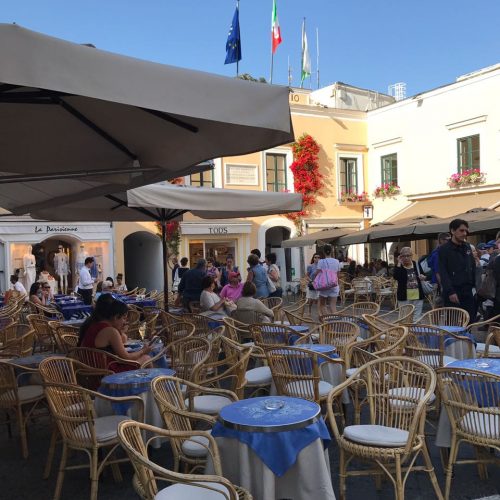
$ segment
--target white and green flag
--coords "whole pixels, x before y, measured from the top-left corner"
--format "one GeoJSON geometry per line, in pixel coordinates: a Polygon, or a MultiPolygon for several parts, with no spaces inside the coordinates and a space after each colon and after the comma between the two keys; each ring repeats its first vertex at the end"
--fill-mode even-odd
{"type": "Polygon", "coordinates": [[[302,47],[301,70],[301,87],[305,79],[311,75],[311,62],[309,52],[306,32],[305,27],[305,18],[302,25],[302,47]]]}

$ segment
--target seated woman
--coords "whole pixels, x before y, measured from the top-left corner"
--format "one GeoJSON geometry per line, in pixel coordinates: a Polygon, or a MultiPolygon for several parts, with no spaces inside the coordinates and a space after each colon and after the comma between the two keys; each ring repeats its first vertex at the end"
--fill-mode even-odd
{"type": "Polygon", "coordinates": [[[50,285],[46,282],[42,283],[36,282],[31,285],[29,293],[29,299],[32,303],[40,305],[47,306],[53,301],[51,291],[50,285]]]}
{"type": "Polygon", "coordinates": [[[228,283],[222,289],[220,293],[220,298],[225,298],[235,303],[240,299],[242,295],[243,283],[241,283],[241,277],[239,272],[232,271],[228,273],[228,283]]]}
{"type": "Polygon", "coordinates": [[[115,291],[119,293],[127,292],[127,287],[125,283],[123,281],[123,275],[122,273],[118,273],[116,277],[116,280],[115,291]]]}
{"type": "Polygon", "coordinates": [[[258,323],[272,322],[274,318],[273,311],[265,306],[261,301],[253,297],[256,293],[256,286],[251,282],[247,282],[243,285],[242,296],[236,303],[237,307],[236,311],[231,315],[237,320],[247,324],[258,323]]]}
{"type": "Polygon", "coordinates": [[[97,300],[93,315],[81,326],[80,330],[78,346],[92,348],[101,349],[116,355],[123,359],[135,361],[142,363],[150,359],[148,354],[151,350],[150,346],[146,344],[141,350],[131,353],[127,352],[124,346],[126,339],[126,332],[128,308],[126,304],[113,298],[110,294],[104,294],[97,300]]]}
{"type": "Polygon", "coordinates": [[[227,316],[224,308],[229,301],[225,298],[220,298],[215,292],[216,282],[212,276],[207,275],[202,280],[201,285],[203,290],[202,290],[200,298],[200,306],[203,315],[213,317],[222,317],[227,316]]]}

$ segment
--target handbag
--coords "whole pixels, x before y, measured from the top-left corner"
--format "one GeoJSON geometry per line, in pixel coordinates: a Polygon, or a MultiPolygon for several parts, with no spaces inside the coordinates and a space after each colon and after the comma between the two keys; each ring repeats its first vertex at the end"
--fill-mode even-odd
{"type": "Polygon", "coordinates": [[[269,293],[273,293],[276,291],[276,287],[274,283],[268,275],[267,277],[267,286],[269,293]]]}
{"type": "Polygon", "coordinates": [[[337,272],[332,269],[329,268],[325,269],[321,269],[315,278],[313,284],[315,290],[320,291],[324,291],[332,289],[338,285],[338,279],[337,272]]]}
{"type": "Polygon", "coordinates": [[[484,277],[480,286],[477,291],[478,296],[484,299],[495,299],[497,283],[492,269],[487,269],[484,277]]]}
{"type": "Polygon", "coordinates": [[[420,281],[424,295],[430,295],[432,294],[434,290],[434,286],[428,281],[420,281]]]}

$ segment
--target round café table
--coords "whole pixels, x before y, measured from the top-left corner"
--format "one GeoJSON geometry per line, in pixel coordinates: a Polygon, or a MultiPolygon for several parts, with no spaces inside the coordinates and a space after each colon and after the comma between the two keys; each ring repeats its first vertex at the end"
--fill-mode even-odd
{"type": "MultiPolygon", "coordinates": [[[[321,409],[316,403],[297,398],[268,396],[241,400],[224,407],[221,411],[212,432],[219,448],[224,475],[231,481],[249,490],[255,499],[270,500],[286,498],[297,500],[315,499],[330,500],[335,499],[331,480],[327,448],[330,441],[330,435],[321,415],[321,409]]],[[[209,459],[205,473],[209,474],[213,472],[213,465],[209,459]]]]}

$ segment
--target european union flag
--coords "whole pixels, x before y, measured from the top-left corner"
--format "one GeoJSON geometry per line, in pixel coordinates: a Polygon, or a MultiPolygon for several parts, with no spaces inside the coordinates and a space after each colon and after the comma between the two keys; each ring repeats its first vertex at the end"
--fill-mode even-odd
{"type": "Polygon", "coordinates": [[[239,11],[238,7],[236,7],[231,26],[230,27],[226,44],[226,55],[225,64],[229,64],[238,62],[242,59],[241,54],[241,44],[239,24],[239,11]]]}

